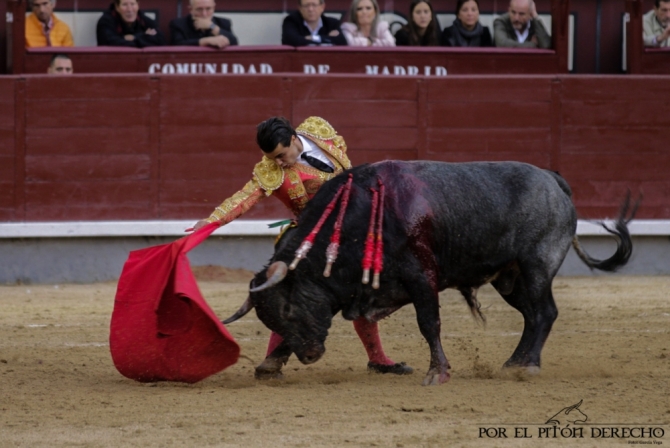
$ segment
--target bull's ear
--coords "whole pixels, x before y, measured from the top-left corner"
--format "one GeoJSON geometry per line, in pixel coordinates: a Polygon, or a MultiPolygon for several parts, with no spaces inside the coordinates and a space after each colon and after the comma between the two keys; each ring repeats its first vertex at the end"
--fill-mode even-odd
{"type": "Polygon", "coordinates": [[[228,318],[222,322],[227,325],[237,320],[245,315],[254,308],[254,306],[251,300],[251,296],[249,295],[243,304],[238,310],[238,311],[228,318]]]}

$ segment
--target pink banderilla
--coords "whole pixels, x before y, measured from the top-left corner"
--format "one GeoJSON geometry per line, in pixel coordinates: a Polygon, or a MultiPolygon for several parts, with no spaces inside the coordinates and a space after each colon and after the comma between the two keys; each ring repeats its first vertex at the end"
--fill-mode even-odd
{"type": "Polygon", "coordinates": [[[362,263],[363,272],[362,283],[364,284],[368,284],[370,279],[370,270],[372,266],[374,254],[374,234],[377,209],[378,191],[371,189],[372,193],[371,212],[367,236],[364,251],[362,263]]]}
{"type": "Polygon", "coordinates": [[[332,266],[338,255],[339,246],[340,244],[341,230],[344,217],[349,200],[353,175],[349,173],[349,177],[345,187],[338,216],[335,224],[333,233],[331,237],[331,242],[326,251],[326,256],[327,262],[323,274],[326,278],[330,276],[332,266]]]}
{"type": "Polygon", "coordinates": [[[328,205],[317,223],[295,252],[295,257],[288,269],[294,270],[297,266],[300,260],[306,257],[307,254],[313,245],[315,239],[321,228],[328,217],[335,207],[337,202],[341,195],[346,185],[342,185],[338,190],[336,194],[328,205]]]}
{"type": "Polygon", "coordinates": [[[372,286],[373,289],[379,289],[380,285],[380,274],[383,268],[383,226],[384,204],[384,199],[385,187],[380,179],[379,182],[379,200],[377,222],[376,241],[374,259],[374,270],[372,286]]]}

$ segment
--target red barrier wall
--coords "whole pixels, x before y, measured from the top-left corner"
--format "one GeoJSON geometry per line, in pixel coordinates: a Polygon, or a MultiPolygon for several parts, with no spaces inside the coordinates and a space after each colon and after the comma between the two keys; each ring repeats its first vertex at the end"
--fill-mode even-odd
{"type": "MultiPolygon", "coordinates": [[[[668,77],[651,76],[607,77],[559,76],[480,76],[436,78],[411,77],[303,76],[224,76],[75,75],[71,77],[34,76],[0,78],[0,220],[10,221],[141,219],[192,219],[207,216],[212,208],[243,185],[261,154],[254,144],[256,124],[271,115],[285,115],[296,124],[309,115],[322,115],[346,138],[353,164],[389,159],[428,159],[450,161],[489,160],[518,160],[559,171],[573,185],[575,202],[582,218],[614,217],[627,187],[646,196],[638,217],[670,219],[670,158],[665,137],[666,129],[668,77]]],[[[249,218],[281,218],[289,214],[277,201],[269,198],[245,216],[249,218]]]]}

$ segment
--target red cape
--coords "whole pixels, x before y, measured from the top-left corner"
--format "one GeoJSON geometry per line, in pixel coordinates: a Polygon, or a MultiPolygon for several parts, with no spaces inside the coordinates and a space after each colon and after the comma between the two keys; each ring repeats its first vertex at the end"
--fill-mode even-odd
{"type": "Polygon", "coordinates": [[[220,224],[212,223],[172,243],[143,249],[131,252],[119,279],[110,329],[110,349],[114,364],[122,375],[141,382],[168,381],[196,382],[222,370],[237,362],[240,351],[239,346],[205,301],[192,274],[186,253],[204,241],[220,224]]]}

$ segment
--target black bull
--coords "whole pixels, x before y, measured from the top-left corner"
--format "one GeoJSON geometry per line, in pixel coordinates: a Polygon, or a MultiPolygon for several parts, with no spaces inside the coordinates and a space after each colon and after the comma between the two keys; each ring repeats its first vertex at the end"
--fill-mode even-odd
{"type": "Polygon", "coordinates": [[[617,251],[607,260],[595,260],[583,251],[575,234],[577,220],[569,186],[560,175],[527,164],[513,162],[456,164],[420,161],[410,162],[386,161],[354,168],[325,184],[303,211],[296,227],[286,232],[277,244],[269,266],[255,276],[249,297],[240,310],[225,322],[231,322],[255,307],[260,321],[285,339],[263,363],[279,371],[292,352],[305,364],[317,361],[325,351],[324,345],[333,316],[339,312],[349,321],[363,316],[374,322],[410,303],[414,305],[420,330],[430,346],[431,361],[424,384],[439,384],[448,380],[450,367],[441,345],[438,293],[447,288],[457,288],[463,294],[474,314],[478,316],[477,288],[490,282],[506,301],[524,316],[524,328],[519,344],[505,365],[522,367],[533,373],[539,372],[541,351],[558,313],[552,293],[552,282],[572,243],[580,258],[591,268],[612,271],[625,264],[631,255],[632,243],[626,225],[635,213],[635,207],[628,218],[629,201],[627,197],[614,229],[607,229],[617,240],[617,251]],[[350,200],[343,223],[341,248],[330,277],[324,277],[325,254],[339,205],[329,217],[307,256],[292,270],[287,269],[301,243],[313,228],[338,189],[347,181],[347,173],[354,174],[350,200]],[[386,187],[383,221],[384,257],[379,290],[361,282],[363,249],[371,213],[371,188],[377,189],[380,180],[386,187]]]}

